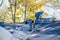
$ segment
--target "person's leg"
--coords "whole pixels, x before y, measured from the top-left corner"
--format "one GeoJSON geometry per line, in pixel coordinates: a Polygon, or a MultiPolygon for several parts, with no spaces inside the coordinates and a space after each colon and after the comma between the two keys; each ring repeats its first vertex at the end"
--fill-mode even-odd
{"type": "Polygon", "coordinates": [[[32,23],[30,19],[28,21],[29,27],[29,31],[32,31],[32,23]]]}
{"type": "Polygon", "coordinates": [[[30,27],[30,30],[28,31],[32,31],[32,23],[29,23],[30,27]]]}
{"type": "Polygon", "coordinates": [[[35,23],[39,23],[38,22],[39,17],[36,17],[35,23]]]}

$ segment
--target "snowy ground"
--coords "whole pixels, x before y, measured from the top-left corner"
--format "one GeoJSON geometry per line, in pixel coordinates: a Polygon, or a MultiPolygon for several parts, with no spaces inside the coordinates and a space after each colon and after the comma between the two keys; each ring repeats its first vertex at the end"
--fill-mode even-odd
{"type": "Polygon", "coordinates": [[[10,34],[7,30],[0,26],[0,40],[10,40],[12,36],[11,33],[10,34]]]}
{"type": "MultiPolygon", "coordinates": [[[[3,33],[4,35],[3,36],[5,35],[10,35],[11,36],[11,39],[10,40],[60,40],[60,22],[51,23],[51,24],[43,24],[43,25],[40,25],[40,24],[35,25],[38,28],[34,29],[35,30],[30,32],[30,31],[28,31],[29,30],[29,24],[24,24],[24,23],[2,23],[2,22],[0,22],[0,26],[2,27],[0,28],[1,31],[1,28],[3,28],[4,30],[2,30],[3,32],[4,30],[8,30],[8,32],[10,32],[10,33],[5,32],[3,33]],[[37,29],[41,31],[37,31],[37,29]],[[7,34],[4,33],[7,33],[7,34]],[[15,29],[16,28],[16,29],[15,29]],[[12,33],[12,34],[11,33],[12,33]],[[12,35],[12,36],[11,35],[12,35]]],[[[1,34],[2,32],[0,31],[1,32],[0,35],[3,35],[1,34]]],[[[7,37],[7,36],[6,37],[7,37]]],[[[0,39],[1,39],[1,38],[0,39]]]]}

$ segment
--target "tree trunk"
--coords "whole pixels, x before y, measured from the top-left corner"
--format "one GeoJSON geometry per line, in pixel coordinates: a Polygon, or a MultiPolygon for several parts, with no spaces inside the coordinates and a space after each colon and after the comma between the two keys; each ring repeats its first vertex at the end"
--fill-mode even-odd
{"type": "Polygon", "coordinates": [[[15,1],[15,5],[14,8],[15,6],[14,13],[13,21],[15,24],[15,20],[16,16],[15,18],[16,12],[16,0],[15,1]]]}
{"type": "Polygon", "coordinates": [[[27,12],[27,7],[28,5],[26,3],[25,7],[25,11],[24,20],[26,18],[27,12]]]}

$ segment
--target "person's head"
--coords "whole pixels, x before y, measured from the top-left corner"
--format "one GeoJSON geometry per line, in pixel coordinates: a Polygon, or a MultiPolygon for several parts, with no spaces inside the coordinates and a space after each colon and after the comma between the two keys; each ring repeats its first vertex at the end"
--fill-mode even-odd
{"type": "Polygon", "coordinates": [[[38,11],[40,12],[36,12],[36,14],[42,15],[44,13],[41,11],[42,12],[38,11]]]}
{"type": "Polygon", "coordinates": [[[42,15],[44,13],[41,11],[37,12],[36,11],[35,17],[38,17],[42,15]]]}

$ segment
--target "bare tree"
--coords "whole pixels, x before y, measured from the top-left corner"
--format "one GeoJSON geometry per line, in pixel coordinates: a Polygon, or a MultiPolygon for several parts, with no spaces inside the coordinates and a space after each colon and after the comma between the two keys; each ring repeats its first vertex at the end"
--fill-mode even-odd
{"type": "Polygon", "coordinates": [[[16,13],[16,9],[17,3],[16,5],[16,0],[9,0],[10,4],[11,14],[12,12],[12,18],[14,24],[15,22],[15,20],[16,16],[15,18],[16,13]],[[13,7],[14,5],[14,10],[11,9],[13,9],[12,5],[13,7]],[[13,3],[14,3],[14,4],[13,5],[13,3]]]}
{"type": "Polygon", "coordinates": [[[1,0],[1,2],[0,6],[2,6],[3,2],[3,0],[1,0]]]}

